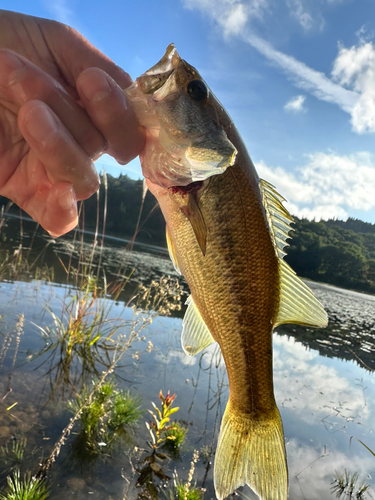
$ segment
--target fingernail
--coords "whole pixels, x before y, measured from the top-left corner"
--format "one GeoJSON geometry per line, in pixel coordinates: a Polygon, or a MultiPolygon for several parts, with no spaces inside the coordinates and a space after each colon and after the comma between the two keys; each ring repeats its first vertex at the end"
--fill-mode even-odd
{"type": "Polygon", "coordinates": [[[17,78],[17,74],[19,74],[20,70],[25,69],[25,65],[21,59],[17,55],[11,51],[7,50],[0,50],[0,64],[2,69],[0,73],[0,86],[6,86],[11,85],[17,78]]]}
{"type": "Polygon", "coordinates": [[[61,208],[65,211],[72,210],[70,209],[75,208],[77,201],[76,203],[76,198],[75,193],[73,187],[70,187],[70,188],[61,194],[58,199],[58,202],[61,208]]]}
{"type": "Polygon", "coordinates": [[[110,95],[112,89],[106,76],[102,71],[98,70],[90,70],[89,74],[84,74],[80,79],[81,89],[84,95],[89,101],[96,102],[100,101],[106,98],[110,95]]]}
{"type": "Polygon", "coordinates": [[[26,127],[31,136],[37,141],[43,144],[48,143],[56,133],[58,129],[58,124],[55,118],[52,114],[49,108],[43,104],[35,106],[27,113],[26,118],[26,127]]]}

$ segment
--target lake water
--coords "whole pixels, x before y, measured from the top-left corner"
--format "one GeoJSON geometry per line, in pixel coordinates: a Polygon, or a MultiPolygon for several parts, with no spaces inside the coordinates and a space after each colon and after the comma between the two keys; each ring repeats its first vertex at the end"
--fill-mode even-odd
{"type": "MultiPolygon", "coordinates": [[[[329,327],[323,330],[288,325],[280,327],[274,332],[274,379],[276,399],[283,419],[289,470],[291,500],[334,499],[331,489],[335,471],[356,473],[371,486],[366,498],[374,498],[375,458],[358,440],[375,450],[375,342],[374,337],[375,297],[314,283],[309,283],[331,317],[329,327]]],[[[54,325],[51,311],[59,318],[77,292],[74,285],[67,283],[61,260],[66,268],[71,260],[76,266],[75,253],[83,246],[69,239],[49,243],[45,256],[46,239],[25,228],[23,247],[33,238],[32,255],[44,255],[44,259],[55,266],[54,281],[32,280],[33,270],[23,272],[23,279],[3,280],[0,284],[0,342],[0,446],[9,448],[25,436],[27,442],[21,469],[36,473],[72,416],[67,405],[83,382],[89,385],[100,376],[115,352],[103,348],[93,349],[89,361],[78,351],[69,367],[54,335],[54,325]],[[43,334],[42,329],[49,329],[50,335],[43,334]]],[[[180,345],[182,314],[177,312],[177,317],[155,317],[126,352],[112,375],[120,388],[128,389],[142,397],[142,409],[152,409],[151,402],[159,403],[158,395],[160,390],[177,394],[176,405],[181,408],[174,416],[188,427],[187,439],[180,452],[164,469],[169,476],[175,471],[181,480],[187,479],[194,450],[200,451],[200,458],[196,465],[193,482],[206,489],[204,498],[214,498],[211,462],[220,422],[228,396],[227,378],[218,350],[214,345],[194,358],[184,355],[180,345]]],[[[48,474],[51,487],[50,498],[119,500],[136,498],[140,491],[135,485],[149,434],[144,423],[150,416],[144,413],[133,437],[124,440],[110,453],[102,452],[96,460],[86,461],[77,450],[77,423],[48,474]]],[[[133,278],[115,302],[109,297],[98,299],[93,307],[105,307],[109,327],[120,326],[112,341],[129,335],[132,326],[139,318],[127,304],[138,282],[148,282],[164,274],[176,276],[164,250],[154,248],[136,252],[126,251],[122,242],[108,243],[107,239],[104,249],[97,252],[96,260],[106,272],[108,282],[115,275],[133,278]]],[[[0,454],[0,479],[4,486],[9,468],[3,448],[0,454]]],[[[17,238],[8,236],[6,242],[18,246],[17,238]]],[[[256,498],[247,487],[242,492],[248,498],[256,498]]],[[[83,247],[86,258],[90,253],[90,245],[83,247]]]]}

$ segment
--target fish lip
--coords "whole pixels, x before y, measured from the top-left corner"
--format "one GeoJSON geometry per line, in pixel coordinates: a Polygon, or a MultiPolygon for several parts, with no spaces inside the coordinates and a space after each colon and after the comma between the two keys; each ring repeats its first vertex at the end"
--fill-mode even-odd
{"type": "Polygon", "coordinates": [[[172,73],[177,67],[181,60],[181,59],[174,44],[172,42],[167,48],[165,53],[163,57],[157,63],[144,73],[144,75],[154,75],[166,73],[172,73]]]}

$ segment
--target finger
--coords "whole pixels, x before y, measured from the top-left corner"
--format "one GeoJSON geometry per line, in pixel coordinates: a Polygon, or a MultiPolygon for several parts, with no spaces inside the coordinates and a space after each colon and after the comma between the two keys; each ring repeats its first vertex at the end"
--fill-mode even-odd
{"type": "Polygon", "coordinates": [[[143,129],[138,122],[132,109],[129,105],[122,90],[111,77],[101,70],[97,68],[89,68],[79,75],[77,82],[77,88],[83,104],[95,125],[101,132],[105,138],[108,144],[106,152],[114,156],[119,163],[126,164],[141,152],[144,146],[145,139],[143,129]]]}
{"type": "Polygon", "coordinates": [[[44,36],[48,41],[48,45],[64,76],[71,86],[75,87],[78,76],[87,68],[96,67],[101,69],[111,76],[118,84],[122,88],[127,88],[132,82],[131,77],[121,68],[94,46],[79,33],[74,29],[61,23],[57,23],[53,21],[38,19],[40,28],[44,36]]]}
{"type": "Polygon", "coordinates": [[[47,193],[36,192],[35,194],[23,207],[32,218],[40,223],[42,227],[50,233],[54,237],[58,237],[74,228],[78,224],[77,205],[74,190],[71,184],[66,182],[60,182],[51,186],[47,193]]]}
{"type": "Polygon", "coordinates": [[[23,105],[19,110],[18,119],[18,124],[21,132],[36,157],[45,167],[49,181],[53,184],[62,181],[68,182],[72,184],[78,199],[85,199],[92,195],[99,187],[99,179],[93,162],[76,142],[72,136],[57,116],[44,102],[33,100],[23,105]]]}
{"type": "Polygon", "coordinates": [[[33,99],[43,101],[52,109],[82,148],[88,156],[93,157],[105,148],[106,144],[102,134],[98,131],[85,111],[64,89],[56,80],[26,59],[9,50],[1,49],[0,54],[0,85],[1,93],[14,102],[19,107],[33,99]]]}

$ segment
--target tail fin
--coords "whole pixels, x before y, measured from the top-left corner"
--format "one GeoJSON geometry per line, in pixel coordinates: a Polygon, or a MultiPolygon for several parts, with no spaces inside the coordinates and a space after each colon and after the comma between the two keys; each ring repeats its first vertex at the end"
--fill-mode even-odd
{"type": "Polygon", "coordinates": [[[248,484],[261,500],[287,500],[288,492],[288,474],[282,424],[278,410],[275,407],[275,418],[267,420],[255,420],[244,414],[238,414],[231,409],[228,402],[222,421],[215,461],[214,474],[215,489],[217,498],[221,500],[231,494],[238,487],[248,484]]]}

